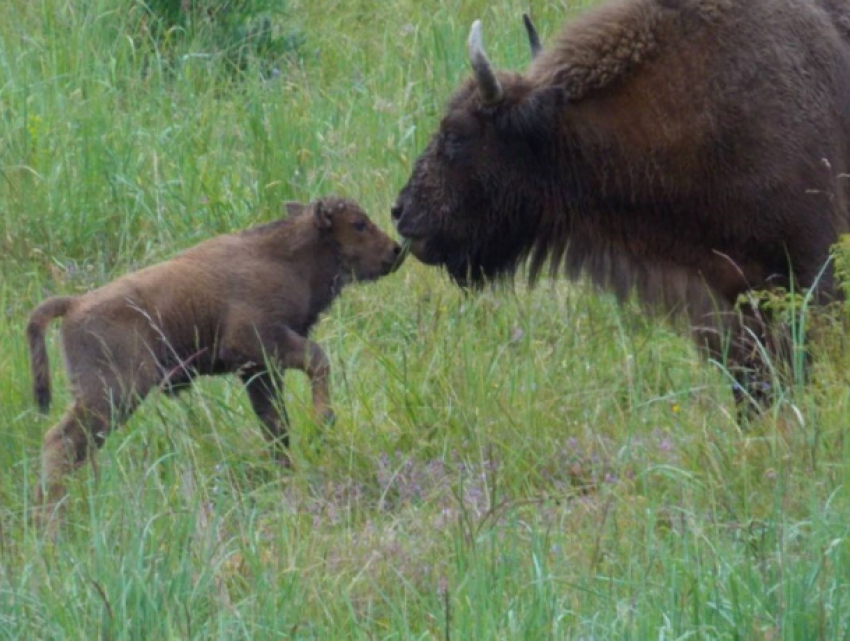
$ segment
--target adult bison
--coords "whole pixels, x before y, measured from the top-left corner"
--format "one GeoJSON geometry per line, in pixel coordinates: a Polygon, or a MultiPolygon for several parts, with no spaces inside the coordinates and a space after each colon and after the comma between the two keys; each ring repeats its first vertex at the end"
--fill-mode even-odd
{"type": "Polygon", "coordinates": [[[739,403],[765,388],[752,373],[764,365],[751,337],[761,338],[774,355],[788,357],[758,309],[737,304],[744,292],[779,287],[815,287],[820,301],[836,293],[828,260],[830,247],[848,228],[850,140],[850,3],[840,0],[614,0],[567,24],[553,44],[541,49],[534,28],[526,17],[533,60],[523,75],[493,69],[483,49],[479,21],[471,26],[469,53],[474,74],[453,95],[437,131],[415,165],[391,212],[399,233],[411,241],[411,252],[426,264],[443,265],[458,284],[475,286],[513,273],[526,262],[532,281],[545,269],[581,275],[625,298],[632,291],[650,307],[686,313],[698,344],[713,358],[725,359],[741,385],[734,386],[739,403]]]}

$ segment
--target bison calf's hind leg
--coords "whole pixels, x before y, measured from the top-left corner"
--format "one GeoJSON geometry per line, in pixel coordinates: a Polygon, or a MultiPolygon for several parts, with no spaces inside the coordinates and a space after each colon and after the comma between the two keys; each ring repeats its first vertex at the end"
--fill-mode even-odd
{"type": "Polygon", "coordinates": [[[39,517],[51,530],[55,527],[57,516],[56,511],[66,493],[64,478],[90,458],[102,444],[116,422],[111,406],[107,403],[87,405],[78,399],[68,410],[61,420],[45,434],[41,456],[41,477],[37,493],[36,502],[40,510],[39,517]]]}

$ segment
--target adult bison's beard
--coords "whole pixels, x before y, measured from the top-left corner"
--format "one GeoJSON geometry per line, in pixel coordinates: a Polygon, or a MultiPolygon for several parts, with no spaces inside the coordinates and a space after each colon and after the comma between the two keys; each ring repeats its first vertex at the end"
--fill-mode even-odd
{"type": "Polygon", "coordinates": [[[480,288],[489,282],[512,278],[530,253],[536,241],[532,228],[520,226],[518,229],[511,225],[497,226],[489,224],[481,229],[467,229],[465,235],[459,239],[440,234],[425,238],[415,239],[411,245],[411,253],[424,263],[432,265],[442,265],[454,281],[461,287],[480,288]]]}

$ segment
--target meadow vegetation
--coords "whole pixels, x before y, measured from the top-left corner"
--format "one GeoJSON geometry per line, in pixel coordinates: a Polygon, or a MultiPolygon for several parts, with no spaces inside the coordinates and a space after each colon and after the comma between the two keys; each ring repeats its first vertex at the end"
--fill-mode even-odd
{"type": "Polygon", "coordinates": [[[330,428],[313,422],[307,382],[298,372],[286,377],[295,467],[284,471],[274,463],[237,379],[207,379],[176,399],[154,394],[71,482],[67,523],[53,542],[29,522],[41,439],[69,398],[54,330],[49,343],[56,394],[50,417],[38,416],[31,396],[24,328],[28,311],[48,294],[80,292],[209,237],[280,217],[282,202],[334,193],[354,198],[387,230],[390,206],[458,80],[467,74],[465,42],[471,20],[482,17],[489,54],[500,67],[523,68],[529,57],[519,16],[530,9],[544,38],[591,3],[505,0],[286,0],[270,16],[273,37],[293,38],[276,50],[248,48],[234,59],[232,46],[178,24],[157,31],[141,0],[7,0],[0,4],[0,533],[0,639],[696,639],[787,640],[850,638],[850,465],[848,359],[844,310],[805,321],[819,333],[811,385],[781,391],[778,406],[743,430],[736,424],[728,379],[720,366],[701,363],[685,334],[585,286],[555,278],[530,291],[521,282],[466,296],[439,271],[411,261],[381,282],[347,289],[314,333],[331,357],[337,422],[330,428]]]}

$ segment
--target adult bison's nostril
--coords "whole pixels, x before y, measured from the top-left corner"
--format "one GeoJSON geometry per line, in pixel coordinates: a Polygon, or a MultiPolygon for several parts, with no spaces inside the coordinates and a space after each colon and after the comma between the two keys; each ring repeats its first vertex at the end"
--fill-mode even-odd
{"type": "Polygon", "coordinates": [[[393,220],[397,221],[401,216],[403,212],[403,208],[398,202],[391,207],[391,216],[393,220]]]}

